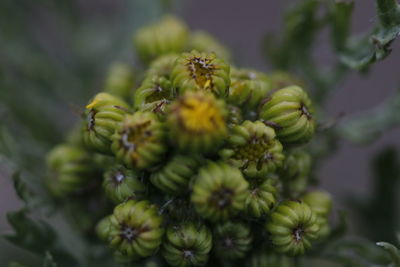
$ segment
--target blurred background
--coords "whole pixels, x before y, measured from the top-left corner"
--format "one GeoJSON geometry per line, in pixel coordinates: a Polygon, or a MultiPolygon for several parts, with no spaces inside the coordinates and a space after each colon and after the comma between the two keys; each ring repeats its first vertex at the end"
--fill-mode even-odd
{"type": "MultiPolygon", "coordinates": [[[[54,144],[61,142],[67,129],[71,128],[79,118],[79,110],[93,93],[100,90],[106,70],[111,62],[118,61],[136,64],[131,38],[136,29],[160,17],[169,1],[143,0],[70,0],[62,1],[40,0],[1,0],[0,8],[0,126],[9,125],[18,146],[32,157],[29,165],[44,164],[41,155],[54,144]]],[[[271,71],[271,66],[262,53],[262,41],[266,33],[273,32],[278,33],[282,28],[284,9],[298,1],[228,0],[180,0],[173,11],[187,22],[191,29],[208,31],[232,50],[236,65],[257,68],[266,72],[271,71]]],[[[356,146],[341,140],[338,151],[319,167],[318,176],[322,182],[321,187],[335,195],[337,207],[346,209],[345,203],[351,198],[366,198],[372,189],[372,173],[370,163],[374,154],[386,147],[400,148],[400,129],[396,128],[386,132],[375,142],[368,146],[356,146]]],[[[392,54],[386,59],[374,65],[367,76],[353,71],[329,97],[326,106],[327,115],[333,117],[343,112],[345,116],[370,109],[389,97],[399,88],[400,43],[394,43],[392,54]]],[[[10,167],[0,157],[0,232],[8,232],[10,228],[6,221],[6,212],[22,207],[13,189],[10,167]]],[[[377,21],[374,1],[356,1],[352,27],[352,33],[362,33],[370,29],[377,21]]],[[[314,57],[321,66],[332,63],[333,56],[329,50],[330,41],[327,33],[322,32],[319,37],[314,57]]],[[[0,263],[18,256],[19,250],[0,238],[0,263]]]]}

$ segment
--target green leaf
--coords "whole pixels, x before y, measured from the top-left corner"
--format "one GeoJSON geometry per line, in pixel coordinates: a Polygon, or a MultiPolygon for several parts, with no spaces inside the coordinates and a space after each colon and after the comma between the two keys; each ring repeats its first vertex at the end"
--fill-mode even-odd
{"type": "Polygon", "coordinates": [[[45,255],[45,258],[43,263],[43,267],[58,267],[58,266],[54,260],[52,255],[47,251],[45,255]]]}
{"type": "Polygon", "coordinates": [[[398,211],[399,209],[398,203],[399,203],[398,191],[400,186],[400,171],[399,158],[397,152],[394,148],[386,148],[377,155],[372,162],[374,178],[371,188],[372,188],[371,196],[367,199],[353,199],[351,204],[355,207],[356,214],[359,219],[359,230],[361,230],[364,235],[374,240],[386,240],[390,242],[396,242],[394,234],[398,229],[399,221],[398,211]]]}
{"type": "Polygon", "coordinates": [[[389,99],[372,110],[355,115],[342,122],[338,127],[338,132],[340,136],[349,141],[356,144],[366,144],[375,141],[380,135],[394,127],[400,125],[400,91],[397,91],[396,94],[389,99]]]}
{"type": "Polygon", "coordinates": [[[8,221],[14,230],[14,234],[8,234],[4,236],[6,239],[15,245],[39,255],[44,255],[49,250],[56,258],[63,262],[63,266],[67,266],[69,264],[74,264],[75,260],[63,249],[62,249],[58,243],[56,234],[52,227],[43,221],[35,221],[28,217],[26,209],[15,212],[8,212],[7,217],[8,221]]]}
{"type": "Polygon", "coordinates": [[[376,2],[377,6],[377,10],[380,23],[385,29],[390,29],[394,26],[398,26],[400,23],[400,13],[399,6],[397,0],[377,0],[376,2]]]}
{"type": "Polygon", "coordinates": [[[391,244],[386,242],[377,242],[376,245],[383,248],[384,249],[388,252],[396,267],[400,267],[400,252],[398,248],[391,244]]]}
{"type": "Polygon", "coordinates": [[[25,182],[21,180],[20,174],[21,173],[17,172],[13,175],[13,180],[14,188],[19,198],[20,199],[24,202],[25,206],[29,206],[32,204],[31,201],[34,195],[33,193],[28,187],[25,182]]]}
{"type": "Polygon", "coordinates": [[[331,28],[332,34],[331,32],[334,47],[337,51],[341,51],[345,50],[350,32],[351,26],[351,17],[353,12],[354,6],[354,1],[348,2],[336,1],[333,5],[330,11],[330,18],[331,28]]]}

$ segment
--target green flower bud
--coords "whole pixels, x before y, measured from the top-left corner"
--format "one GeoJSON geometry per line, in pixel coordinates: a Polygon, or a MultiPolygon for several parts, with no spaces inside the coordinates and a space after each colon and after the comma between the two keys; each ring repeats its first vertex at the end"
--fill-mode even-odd
{"type": "Polygon", "coordinates": [[[121,165],[111,166],[104,175],[103,186],[106,196],[110,199],[115,203],[120,203],[130,198],[137,199],[142,197],[146,192],[146,187],[139,179],[139,173],[133,170],[128,169],[121,165]]]}
{"type": "Polygon", "coordinates": [[[245,201],[248,196],[248,182],[243,177],[239,169],[230,166],[224,163],[216,163],[210,162],[207,166],[200,169],[198,177],[194,181],[191,199],[198,214],[205,218],[215,221],[222,220],[226,220],[245,208],[245,201]]]}
{"type": "Polygon", "coordinates": [[[86,107],[85,114],[86,119],[83,126],[83,138],[86,145],[98,152],[109,154],[110,153],[111,137],[115,131],[119,122],[121,122],[129,107],[124,101],[107,93],[99,93],[94,97],[86,107]]]}
{"type": "Polygon", "coordinates": [[[91,160],[93,156],[86,151],[79,147],[68,145],[59,145],[55,147],[48,153],[46,161],[48,170],[48,174],[46,177],[46,183],[51,193],[57,197],[63,197],[69,194],[83,189],[98,172],[91,160]]]}
{"type": "Polygon", "coordinates": [[[195,50],[210,53],[215,53],[218,57],[223,58],[223,59],[228,61],[231,57],[230,52],[227,47],[226,47],[217,41],[213,36],[206,32],[202,31],[197,31],[193,33],[192,34],[190,38],[190,43],[189,45],[191,50],[195,50]]]}
{"type": "Polygon", "coordinates": [[[164,17],[159,21],[151,25],[139,29],[134,37],[134,42],[138,55],[143,62],[147,63],[160,56],[170,53],[178,53],[183,52],[188,40],[188,30],[185,24],[176,17],[170,15],[164,17]]]}
{"type": "Polygon", "coordinates": [[[181,155],[177,155],[172,158],[168,163],[159,170],[151,174],[150,179],[152,184],[167,194],[178,195],[184,194],[188,192],[189,187],[189,183],[192,177],[197,174],[197,171],[201,163],[201,159],[197,157],[193,156],[192,157],[181,155]]]}
{"type": "Polygon", "coordinates": [[[276,181],[273,177],[265,179],[251,179],[249,183],[250,184],[249,189],[249,196],[246,200],[246,213],[254,217],[259,218],[264,216],[270,212],[275,205],[277,201],[278,194],[278,190],[276,186],[276,181]]]}
{"type": "Polygon", "coordinates": [[[173,54],[169,54],[161,56],[154,60],[150,65],[146,74],[146,78],[148,78],[154,76],[164,77],[169,80],[171,79],[171,74],[175,65],[175,63],[179,56],[179,54],[171,53],[173,54]]]}
{"type": "Polygon", "coordinates": [[[332,207],[332,198],[330,194],[324,191],[313,191],[304,195],[302,199],[305,203],[309,205],[313,211],[315,213],[319,216],[328,216],[331,211],[332,207]]]}
{"type": "Polygon", "coordinates": [[[171,142],[175,144],[180,151],[189,152],[209,152],[217,149],[227,135],[226,116],[226,109],[223,101],[217,99],[211,94],[189,92],[174,101],[171,105],[167,120],[170,130],[171,142]]]}
{"type": "Polygon", "coordinates": [[[228,105],[227,107],[228,113],[228,115],[227,124],[229,128],[235,127],[234,126],[242,123],[243,121],[242,113],[240,108],[237,107],[232,105],[228,105]]]}
{"type": "Polygon", "coordinates": [[[107,241],[109,237],[111,223],[110,222],[110,217],[112,216],[107,216],[100,220],[96,226],[96,233],[99,239],[103,241],[107,241]]]}
{"type": "Polygon", "coordinates": [[[232,69],[231,74],[231,84],[229,92],[228,101],[229,103],[234,105],[239,106],[243,109],[250,110],[254,110],[258,106],[260,102],[267,94],[271,89],[271,85],[269,80],[267,76],[259,72],[253,70],[245,69],[232,69]]]}
{"type": "Polygon", "coordinates": [[[110,66],[105,82],[104,91],[113,95],[120,97],[124,99],[129,99],[133,91],[135,80],[134,73],[132,67],[126,64],[120,63],[115,63],[110,66]]]}
{"type": "Polygon", "coordinates": [[[169,265],[174,266],[186,267],[193,266],[204,266],[208,259],[209,253],[212,247],[212,237],[211,233],[206,226],[189,222],[188,222],[175,226],[175,225],[167,227],[166,238],[163,244],[162,251],[163,256],[169,265]]]}
{"type": "Polygon", "coordinates": [[[320,229],[318,233],[319,237],[322,238],[327,237],[331,231],[329,223],[328,217],[332,209],[332,199],[329,193],[322,191],[312,191],[303,196],[302,200],[309,205],[312,210],[317,216],[317,224],[319,225],[320,229]]]}
{"type": "Polygon", "coordinates": [[[165,130],[164,124],[159,121],[155,114],[148,112],[137,112],[134,114],[125,116],[123,123],[118,126],[115,133],[112,137],[112,150],[118,160],[129,167],[144,169],[150,167],[154,164],[159,162],[162,160],[166,150],[166,146],[164,142],[165,130]]]}
{"type": "Polygon", "coordinates": [[[110,217],[109,244],[113,249],[124,256],[134,260],[143,257],[147,257],[154,253],[161,243],[164,232],[163,228],[161,226],[163,220],[161,216],[158,215],[158,209],[147,201],[140,201],[130,200],[116,206],[113,213],[110,217]]]}
{"type": "Polygon", "coordinates": [[[230,259],[236,259],[245,257],[246,254],[251,248],[252,241],[251,228],[247,225],[243,223],[226,222],[215,226],[213,233],[213,248],[217,256],[220,257],[230,259]]]}
{"type": "Polygon", "coordinates": [[[290,152],[286,158],[283,166],[281,169],[279,176],[283,182],[285,194],[293,198],[297,198],[303,194],[306,190],[309,182],[309,178],[311,170],[312,160],[311,156],[306,151],[302,150],[295,150],[290,152]]]}
{"type": "Polygon", "coordinates": [[[268,173],[273,172],[279,168],[283,163],[284,156],[282,150],[282,146],[276,137],[274,129],[266,125],[260,121],[253,122],[249,121],[245,121],[240,125],[234,126],[225,146],[220,152],[221,157],[236,166],[240,168],[247,177],[265,177],[268,173]]]}
{"type": "Polygon", "coordinates": [[[170,81],[164,77],[160,76],[153,76],[144,80],[142,84],[135,92],[135,98],[134,96],[135,104],[134,103],[135,109],[145,111],[150,111],[162,115],[166,114],[166,107],[174,97],[174,91],[172,85],[170,81]]]}
{"type": "Polygon", "coordinates": [[[290,86],[275,92],[268,98],[264,100],[262,106],[261,104],[260,118],[276,125],[277,136],[282,143],[291,144],[300,144],[308,142],[312,137],[315,131],[316,123],[313,117],[313,109],[311,105],[311,101],[308,96],[307,93],[297,86],[290,86]]]}
{"type": "Polygon", "coordinates": [[[152,62],[146,74],[146,76],[141,86],[135,91],[134,106],[136,110],[141,110],[152,111],[160,115],[164,115],[166,111],[166,107],[176,95],[175,90],[172,86],[172,83],[170,77],[175,62],[178,57],[178,54],[168,54],[158,58],[152,62]]]}
{"type": "Polygon", "coordinates": [[[282,72],[275,72],[270,75],[269,76],[271,82],[271,86],[272,90],[278,90],[287,87],[295,85],[297,86],[304,87],[305,85],[304,80],[303,82],[300,78],[288,73],[282,72]]]}
{"type": "Polygon", "coordinates": [[[218,97],[227,97],[230,83],[230,66],[221,59],[217,57],[214,53],[209,54],[205,53],[200,53],[195,50],[189,53],[184,53],[179,57],[175,63],[175,66],[172,72],[171,77],[174,86],[180,94],[182,94],[187,91],[202,91],[211,92],[218,97]]]}
{"type": "Polygon", "coordinates": [[[308,205],[304,203],[293,201],[285,201],[279,205],[275,211],[270,215],[271,217],[266,226],[267,229],[270,234],[271,241],[274,246],[276,251],[293,256],[301,255],[308,249],[311,247],[311,241],[318,237],[319,226],[316,222],[317,218],[308,205]]]}

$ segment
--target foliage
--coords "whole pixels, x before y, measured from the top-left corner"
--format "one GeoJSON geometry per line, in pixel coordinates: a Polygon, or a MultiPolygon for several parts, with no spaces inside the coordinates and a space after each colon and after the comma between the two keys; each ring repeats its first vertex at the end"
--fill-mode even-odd
{"type": "MultiPolygon", "coordinates": [[[[36,254],[43,259],[43,266],[49,267],[81,265],[113,266],[106,260],[93,261],[94,255],[104,255],[102,249],[82,240],[70,229],[62,235],[57,235],[54,222],[48,222],[43,217],[53,218],[61,215],[54,210],[54,204],[41,183],[44,168],[42,159],[49,148],[64,139],[65,129],[71,127],[81,112],[74,106],[81,106],[101,82],[97,79],[111,60],[128,58],[130,40],[125,39],[136,29],[170,7],[171,1],[134,1],[126,6],[125,13],[112,29],[108,21],[98,24],[101,20],[93,14],[84,15],[80,1],[38,1],[20,0],[17,5],[13,0],[0,1],[0,59],[0,120],[5,126],[0,128],[0,167],[11,169],[15,189],[24,206],[21,210],[9,213],[7,218],[15,233],[4,236],[12,243],[36,254]],[[85,248],[80,253],[72,252],[67,244],[85,248]],[[16,141],[11,133],[19,133],[16,141]],[[57,25],[56,29],[48,26],[52,24],[57,25]],[[66,109],[71,116],[64,116],[66,109]],[[66,241],[71,233],[72,241],[66,241]]],[[[303,0],[288,11],[285,17],[285,26],[279,36],[268,34],[265,40],[265,54],[275,69],[296,73],[312,86],[312,97],[322,106],[330,94],[352,69],[366,73],[375,63],[390,55],[392,43],[400,33],[400,10],[396,0],[376,0],[378,23],[364,36],[351,36],[351,16],[356,4],[351,1],[303,0]],[[317,37],[325,28],[330,31],[335,60],[328,69],[322,68],[313,57],[313,50],[317,37]]],[[[382,239],[394,243],[378,242],[376,246],[368,240],[345,238],[345,225],[342,219],[326,244],[321,244],[321,252],[312,252],[308,259],[298,261],[305,266],[319,258],[340,263],[344,266],[400,266],[399,243],[393,236],[399,224],[397,198],[399,179],[399,161],[395,150],[389,149],[381,153],[374,161],[374,189],[369,200],[352,200],[353,208],[357,211],[365,236],[374,241],[382,239]]],[[[318,156],[334,151],[334,145],[341,138],[357,144],[371,143],[386,131],[400,124],[400,93],[370,111],[353,116],[341,122],[337,128],[329,130],[317,146],[328,148],[318,156]]]]}

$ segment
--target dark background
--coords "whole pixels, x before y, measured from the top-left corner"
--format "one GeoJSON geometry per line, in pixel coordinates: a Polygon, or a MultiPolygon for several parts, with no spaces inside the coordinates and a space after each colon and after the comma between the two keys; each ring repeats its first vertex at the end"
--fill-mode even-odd
{"type": "MultiPolygon", "coordinates": [[[[282,17],[284,8],[297,1],[235,0],[195,0],[191,1],[182,1],[177,13],[184,18],[192,29],[202,29],[210,32],[222,42],[232,49],[237,65],[257,68],[267,72],[271,69],[261,54],[261,40],[266,32],[278,32],[282,26],[282,17]]],[[[400,148],[400,128],[387,131],[376,143],[366,147],[357,147],[346,142],[341,142],[339,151],[325,162],[318,172],[323,188],[335,195],[337,207],[342,207],[349,196],[366,196],[370,189],[371,181],[370,162],[372,155],[388,145],[400,148]]],[[[127,13],[132,6],[131,1],[82,0],[79,7],[81,11],[79,24],[105,28],[115,34],[109,37],[103,36],[103,43],[94,43],[93,57],[102,56],[104,66],[98,68],[98,72],[92,74],[95,80],[94,85],[87,89],[89,94],[97,89],[95,85],[100,83],[107,64],[117,58],[132,61],[130,40],[130,36],[122,36],[121,27],[125,27],[125,32],[132,31],[139,26],[155,18],[158,13],[150,11],[144,12],[142,16],[149,15],[137,23],[136,17],[127,13]],[[104,55],[108,48],[114,48],[114,52],[104,55]]],[[[368,110],[393,94],[399,88],[400,43],[394,43],[392,53],[387,59],[374,65],[368,75],[364,76],[355,72],[332,93],[326,106],[329,115],[334,116],[340,113],[351,114],[368,110]]],[[[57,57],[68,49],[64,47],[62,27],[53,17],[52,10],[38,8],[33,11],[31,22],[45,27],[38,27],[36,37],[49,47],[50,57],[57,57]],[[57,31],[61,26],[61,32],[57,31]]],[[[14,192],[8,170],[2,166],[0,161],[0,232],[7,231],[11,228],[7,225],[5,216],[7,211],[16,209],[21,206],[14,192]]],[[[374,0],[357,0],[353,20],[352,33],[360,33],[369,30],[376,21],[374,0]]],[[[322,66],[333,59],[328,49],[330,41],[327,34],[323,33],[319,39],[315,56],[322,66]]],[[[0,239],[0,262],[17,252],[15,248],[0,239]]],[[[70,110],[58,123],[70,128],[76,118],[70,110]]],[[[136,2],[133,8],[139,8],[146,0],[136,2]]],[[[8,93],[0,88],[0,94],[8,93]]],[[[87,100],[83,99],[81,103],[72,103],[79,105],[87,100]]],[[[68,83],[62,79],[60,83],[68,83]]],[[[141,13],[134,10],[136,14],[141,13]]]]}

